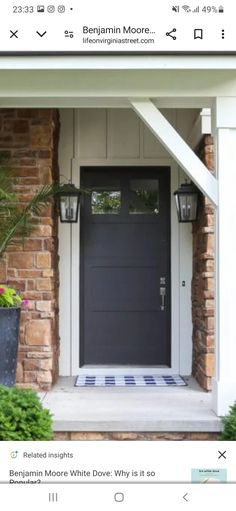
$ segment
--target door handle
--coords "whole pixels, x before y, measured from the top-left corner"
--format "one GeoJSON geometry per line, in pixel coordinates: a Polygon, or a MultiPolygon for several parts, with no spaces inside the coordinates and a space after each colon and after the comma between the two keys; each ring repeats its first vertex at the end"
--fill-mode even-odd
{"type": "Polygon", "coordinates": [[[164,311],[165,309],[165,301],[166,291],[166,287],[160,287],[161,304],[160,307],[161,311],[164,311]]]}

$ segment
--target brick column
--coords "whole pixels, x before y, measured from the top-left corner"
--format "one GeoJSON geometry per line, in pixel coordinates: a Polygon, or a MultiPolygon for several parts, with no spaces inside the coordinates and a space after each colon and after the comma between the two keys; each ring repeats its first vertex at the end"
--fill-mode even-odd
{"type": "MultiPolygon", "coordinates": [[[[211,390],[212,386],[212,377],[214,373],[215,352],[214,341],[214,247],[215,240],[214,236],[214,208],[209,200],[201,194],[200,199],[200,208],[197,222],[193,222],[193,270],[192,293],[193,342],[193,375],[204,389],[211,390]]],[[[205,136],[199,148],[199,154],[202,160],[209,169],[209,171],[214,171],[214,153],[213,138],[210,136],[205,136]]]]}
{"type": "MultiPolygon", "coordinates": [[[[28,387],[48,389],[58,376],[59,339],[58,334],[58,255],[57,216],[53,205],[45,207],[40,218],[35,218],[35,227],[30,237],[25,240],[24,246],[17,240],[10,246],[0,266],[0,279],[18,289],[29,302],[27,309],[22,311],[17,379],[18,383],[21,387],[28,387]]],[[[51,183],[58,178],[57,155],[59,125],[58,114],[54,109],[0,109],[0,157],[4,158],[7,167],[12,174],[14,189],[20,201],[24,202],[30,200],[42,185],[51,183]]]]}

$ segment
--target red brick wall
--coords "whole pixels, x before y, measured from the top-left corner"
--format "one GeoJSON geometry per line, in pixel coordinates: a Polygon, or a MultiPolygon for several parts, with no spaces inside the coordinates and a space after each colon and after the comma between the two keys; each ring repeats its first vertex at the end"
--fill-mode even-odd
{"type": "MultiPolygon", "coordinates": [[[[200,202],[200,208],[197,222],[193,222],[193,270],[192,293],[193,340],[193,375],[204,389],[211,390],[211,382],[214,371],[215,354],[214,345],[214,245],[215,241],[214,236],[214,209],[209,200],[201,195],[200,202]]],[[[212,173],[214,170],[214,149],[212,137],[206,135],[199,148],[199,156],[212,173]]]]}
{"type": "MultiPolygon", "coordinates": [[[[37,388],[48,389],[55,380],[58,373],[59,340],[58,333],[58,282],[57,217],[54,206],[50,205],[45,207],[40,218],[34,220],[37,224],[29,239],[25,240],[24,246],[17,240],[9,248],[0,266],[0,280],[5,282],[17,288],[29,302],[29,306],[22,311],[17,376],[17,380],[20,386],[29,386],[37,388]]],[[[4,158],[8,167],[12,174],[15,191],[22,202],[30,200],[41,186],[50,183],[58,177],[57,154],[59,123],[57,111],[50,109],[0,109],[0,157],[4,158]]]]}

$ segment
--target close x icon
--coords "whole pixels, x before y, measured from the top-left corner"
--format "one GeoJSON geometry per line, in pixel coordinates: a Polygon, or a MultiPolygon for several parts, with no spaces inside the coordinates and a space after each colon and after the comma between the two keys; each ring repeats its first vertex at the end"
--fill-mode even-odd
{"type": "Polygon", "coordinates": [[[14,38],[12,37],[18,38],[18,35],[17,35],[19,31],[20,30],[14,30],[16,31],[10,30],[10,34],[11,32],[10,38],[14,38]]]}
{"type": "Polygon", "coordinates": [[[226,450],[221,452],[221,451],[218,450],[218,455],[219,453],[218,459],[222,459],[220,458],[226,459],[226,450]]]}

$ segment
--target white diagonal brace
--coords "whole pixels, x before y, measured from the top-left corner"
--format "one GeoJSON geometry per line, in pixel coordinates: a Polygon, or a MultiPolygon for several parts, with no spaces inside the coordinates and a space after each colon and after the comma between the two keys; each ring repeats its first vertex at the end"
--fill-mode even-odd
{"type": "Polygon", "coordinates": [[[130,99],[131,106],[135,110],[137,114],[149,128],[155,136],[172,156],[195,184],[212,202],[216,207],[218,203],[218,184],[216,179],[177,132],[173,127],[156,107],[150,99],[130,99]]]}

